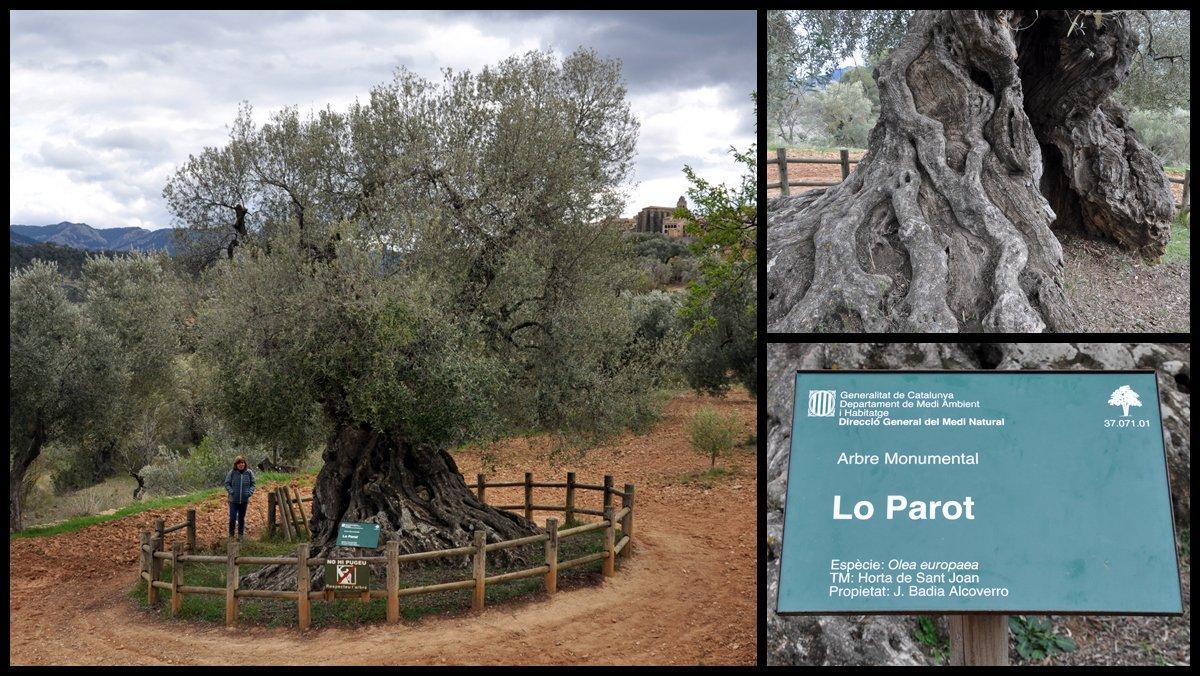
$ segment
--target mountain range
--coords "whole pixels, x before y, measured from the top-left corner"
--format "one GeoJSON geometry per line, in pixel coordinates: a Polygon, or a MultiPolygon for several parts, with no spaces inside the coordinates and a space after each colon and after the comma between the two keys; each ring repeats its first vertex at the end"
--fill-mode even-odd
{"type": "Polygon", "coordinates": [[[51,225],[10,225],[10,245],[16,246],[40,243],[50,243],[72,248],[94,251],[147,251],[164,250],[171,254],[175,252],[174,228],[153,230],[137,227],[109,228],[96,228],[84,223],[74,223],[65,221],[51,225]]]}

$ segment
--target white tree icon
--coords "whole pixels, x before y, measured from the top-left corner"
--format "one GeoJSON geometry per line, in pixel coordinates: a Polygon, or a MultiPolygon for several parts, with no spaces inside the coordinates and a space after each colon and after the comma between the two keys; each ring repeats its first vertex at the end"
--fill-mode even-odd
{"type": "Polygon", "coordinates": [[[1108,402],[1109,405],[1117,406],[1121,406],[1123,410],[1123,416],[1128,416],[1129,407],[1132,406],[1138,407],[1142,406],[1139,395],[1127,385],[1123,385],[1112,393],[1108,402]]]}

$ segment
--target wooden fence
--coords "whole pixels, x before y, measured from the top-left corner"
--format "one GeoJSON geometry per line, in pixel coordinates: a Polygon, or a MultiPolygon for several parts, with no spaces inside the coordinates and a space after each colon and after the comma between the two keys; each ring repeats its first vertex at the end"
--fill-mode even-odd
{"type": "MultiPolygon", "coordinates": [[[[767,190],[780,189],[782,197],[790,194],[790,187],[826,187],[838,185],[841,181],[789,181],[787,167],[789,163],[828,164],[841,165],[842,180],[846,179],[850,172],[850,165],[861,161],[850,159],[848,149],[839,149],[840,159],[832,159],[801,157],[788,157],[786,148],[777,148],[775,152],[775,158],[766,160],[768,165],[776,164],[779,168],[779,181],[767,184],[767,190]]],[[[1184,185],[1181,202],[1174,204],[1179,211],[1188,212],[1190,221],[1190,170],[1185,170],[1183,178],[1168,176],[1170,182],[1184,185]]]]}
{"type": "Polygon", "coordinates": [[[186,513],[185,521],[168,527],[163,518],[156,519],[153,533],[144,533],[143,541],[148,541],[147,536],[160,541],[164,541],[166,535],[181,530],[186,530],[186,551],[192,554],[195,550],[196,534],[196,509],[189,508],[186,513]]]}
{"type": "MultiPolygon", "coordinates": [[[[152,606],[158,603],[160,590],[169,591],[171,615],[179,614],[185,594],[224,595],[227,626],[236,624],[239,598],[272,598],[296,601],[300,629],[308,629],[311,623],[310,601],[343,597],[387,599],[387,622],[399,622],[399,597],[473,588],[473,610],[483,609],[486,585],[542,576],[547,593],[556,593],[558,571],[601,560],[604,577],[614,576],[619,556],[625,558],[632,552],[634,485],[625,483],[624,490],[614,489],[612,475],[605,475],[602,484],[577,483],[574,472],[568,472],[566,482],[534,482],[532,473],[526,473],[523,481],[487,483],[485,475],[479,473],[477,483],[468,485],[484,502],[487,488],[524,487],[524,500],[522,504],[494,506],[499,509],[523,509],[528,520],[535,511],[564,512],[568,523],[578,514],[601,516],[603,520],[559,530],[556,518],[547,519],[546,532],[528,537],[486,544],[484,531],[474,531],[471,546],[400,555],[398,540],[384,542],[385,556],[351,556],[369,563],[386,563],[385,588],[361,592],[310,591],[309,567],[325,565],[326,559],[309,557],[310,543],[297,544],[295,557],[259,557],[239,556],[239,542],[230,538],[225,555],[198,555],[184,552],[183,543],[176,540],[167,552],[164,537],[177,527],[141,533],[139,576],[147,582],[147,601],[152,606]],[[417,587],[400,587],[400,563],[470,555],[473,561],[471,578],[417,587]],[[239,565],[297,565],[297,590],[239,590],[239,565]],[[545,542],[545,562],[537,567],[490,576],[486,575],[486,553],[545,542]],[[560,540],[603,529],[605,550],[564,561],[557,560],[560,540]],[[186,585],[183,570],[188,563],[226,563],[225,588],[186,585]],[[565,505],[540,505],[533,502],[533,488],[565,488],[565,505]],[[588,509],[576,504],[577,491],[598,491],[603,493],[602,510],[588,509]],[[161,580],[164,560],[172,563],[171,580],[161,580]],[[613,502],[618,496],[622,502],[619,508],[613,502]]],[[[194,551],[194,510],[189,510],[190,523],[189,552],[194,551]]]]}
{"type": "Polygon", "coordinates": [[[268,500],[267,505],[268,517],[266,534],[268,538],[280,535],[289,540],[299,539],[301,535],[309,536],[307,516],[302,503],[312,501],[312,497],[302,497],[295,483],[290,486],[280,486],[267,493],[268,500]]]}
{"type": "Polygon", "coordinates": [[[807,158],[803,157],[788,157],[786,148],[776,148],[776,158],[767,160],[767,165],[776,164],[779,168],[779,181],[766,185],[767,189],[780,189],[782,196],[788,196],[790,187],[824,187],[837,185],[842,181],[789,181],[788,174],[788,163],[823,164],[836,164],[841,166],[842,180],[848,177],[851,165],[860,162],[849,158],[849,151],[845,148],[839,149],[840,159],[807,158]]]}
{"type": "Polygon", "coordinates": [[[1187,214],[1187,218],[1190,224],[1190,169],[1184,170],[1184,176],[1179,178],[1168,176],[1168,180],[1173,183],[1182,184],[1183,188],[1182,192],[1181,201],[1175,205],[1178,210],[1187,214]]]}

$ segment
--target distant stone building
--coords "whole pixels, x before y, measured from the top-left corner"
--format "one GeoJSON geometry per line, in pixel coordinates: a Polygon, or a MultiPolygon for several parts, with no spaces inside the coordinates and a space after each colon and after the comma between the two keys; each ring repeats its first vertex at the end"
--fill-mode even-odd
{"type": "Polygon", "coordinates": [[[681,196],[678,201],[676,207],[649,206],[642,209],[633,219],[629,231],[643,233],[654,233],[663,234],[675,239],[684,236],[683,226],[685,221],[672,215],[677,208],[686,208],[687,204],[685,198],[681,196]]]}

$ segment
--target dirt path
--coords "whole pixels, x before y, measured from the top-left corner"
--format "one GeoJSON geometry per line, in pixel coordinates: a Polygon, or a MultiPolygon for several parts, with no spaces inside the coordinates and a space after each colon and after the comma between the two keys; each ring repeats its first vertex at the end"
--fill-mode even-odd
{"type": "MultiPolygon", "coordinates": [[[[708,489],[681,481],[682,474],[704,468],[706,462],[689,449],[683,424],[702,405],[736,412],[750,434],[755,420],[755,403],[740,392],[720,400],[687,394],[672,400],[662,421],[646,436],[627,435],[564,465],[547,459],[545,440],[514,440],[487,449],[501,459],[488,475],[509,478],[531,470],[539,480],[575,470],[581,482],[598,482],[604,473],[612,473],[617,483],[636,483],[635,553],[614,577],[597,586],[567,591],[523,603],[493,606],[480,613],[350,629],[299,630],[188,624],[138,610],[125,596],[137,580],[136,538],[160,516],[172,524],[181,520],[185,509],[151,511],[65,535],[10,541],[10,659],[12,664],[642,664],[754,664],[756,652],[756,458],[750,451],[735,457],[739,471],[708,489]]],[[[219,497],[198,507],[198,538],[214,543],[222,538],[227,516],[219,497]]],[[[481,470],[480,452],[458,454],[460,469],[469,477],[481,470]]],[[[264,527],[265,507],[252,504],[246,528],[255,535],[264,527]]]]}

